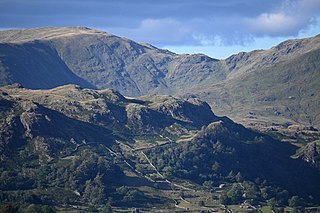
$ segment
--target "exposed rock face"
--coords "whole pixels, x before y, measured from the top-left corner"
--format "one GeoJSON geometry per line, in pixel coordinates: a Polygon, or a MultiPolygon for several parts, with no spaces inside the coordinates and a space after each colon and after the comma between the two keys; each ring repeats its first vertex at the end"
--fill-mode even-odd
{"type": "Polygon", "coordinates": [[[185,100],[180,99],[169,96],[156,96],[151,98],[150,100],[157,100],[151,104],[150,103],[150,107],[158,111],[174,118],[183,122],[189,123],[193,123],[195,125],[199,125],[199,126],[208,124],[208,123],[212,122],[214,117],[209,105],[207,103],[203,102],[198,99],[194,98],[189,98],[185,100]]]}
{"type": "Polygon", "coordinates": [[[133,131],[151,132],[155,131],[155,128],[159,128],[163,125],[168,125],[167,123],[163,124],[163,119],[159,113],[145,106],[139,105],[134,103],[132,104],[127,105],[126,110],[128,117],[128,124],[127,124],[129,128],[135,130],[133,131]]]}
{"type": "Polygon", "coordinates": [[[302,152],[301,158],[310,164],[320,169],[320,142],[318,141],[316,142],[312,142],[307,144],[303,149],[303,154],[302,152]]]}

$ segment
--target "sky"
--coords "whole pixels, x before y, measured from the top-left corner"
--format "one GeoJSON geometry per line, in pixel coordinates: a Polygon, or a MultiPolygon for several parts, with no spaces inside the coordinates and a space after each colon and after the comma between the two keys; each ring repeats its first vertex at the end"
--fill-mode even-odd
{"type": "Polygon", "coordinates": [[[256,49],[267,49],[287,39],[309,37],[320,33],[320,0],[163,0],[159,1],[153,0],[0,0],[0,29],[10,29],[52,26],[84,26],[102,30],[115,35],[126,37],[135,41],[149,43],[160,48],[168,49],[177,53],[203,53],[215,58],[221,59],[242,51],[248,51],[256,49]]]}

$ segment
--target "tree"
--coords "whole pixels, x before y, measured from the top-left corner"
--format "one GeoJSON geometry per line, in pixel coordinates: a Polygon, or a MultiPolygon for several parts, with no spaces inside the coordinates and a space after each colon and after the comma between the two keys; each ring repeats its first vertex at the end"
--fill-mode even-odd
{"type": "Polygon", "coordinates": [[[45,205],[41,207],[41,212],[46,213],[54,213],[55,211],[52,207],[45,205]]]}
{"type": "Polygon", "coordinates": [[[0,212],[13,213],[18,211],[18,209],[12,205],[10,204],[0,204],[0,212]]]}
{"type": "Polygon", "coordinates": [[[86,181],[85,186],[83,197],[85,201],[90,203],[93,204],[101,204],[105,199],[105,188],[101,180],[101,175],[98,174],[94,179],[93,181],[89,180],[86,181]]]}
{"type": "Polygon", "coordinates": [[[277,202],[275,198],[272,198],[268,200],[268,204],[273,210],[277,204],[277,202]]]}
{"type": "Polygon", "coordinates": [[[266,199],[266,200],[270,198],[271,196],[271,191],[269,187],[264,187],[260,189],[260,191],[262,198],[266,199]]]}
{"type": "Polygon", "coordinates": [[[116,190],[118,194],[122,197],[122,201],[125,202],[133,202],[141,200],[143,197],[143,193],[135,189],[132,189],[126,186],[122,186],[116,189],[116,190]]]}
{"type": "Polygon", "coordinates": [[[278,208],[274,211],[277,213],[285,213],[284,208],[282,207],[280,208],[278,208]]]}
{"type": "Polygon", "coordinates": [[[113,211],[111,206],[107,204],[105,205],[104,205],[100,211],[103,213],[112,213],[113,211]]]}
{"type": "Polygon", "coordinates": [[[234,203],[237,203],[241,201],[243,199],[242,194],[243,196],[243,190],[239,184],[233,184],[232,188],[227,192],[227,197],[231,199],[230,200],[234,203]]]}
{"type": "Polygon", "coordinates": [[[238,172],[235,177],[236,181],[238,182],[242,182],[243,180],[243,178],[240,172],[238,172]]]}
{"type": "Polygon", "coordinates": [[[256,187],[253,185],[248,185],[246,188],[246,199],[250,199],[252,201],[256,201],[254,200],[258,199],[259,194],[258,193],[256,187]]]}
{"type": "Polygon", "coordinates": [[[132,202],[140,200],[143,196],[143,195],[140,191],[133,189],[134,190],[129,190],[125,196],[124,195],[123,201],[126,202],[132,202]]]}
{"type": "Polygon", "coordinates": [[[213,183],[214,182],[210,180],[208,181],[204,181],[203,186],[210,189],[212,187],[213,183]]]}
{"type": "Polygon", "coordinates": [[[165,168],[164,166],[163,172],[164,176],[169,177],[171,177],[173,175],[174,171],[174,169],[170,166],[166,166],[165,168]]]}
{"type": "Polygon", "coordinates": [[[225,205],[226,203],[227,205],[229,200],[227,195],[225,194],[221,194],[219,197],[219,199],[220,203],[225,205]]]}
{"type": "Polygon", "coordinates": [[[298,196],[294,196],[292,197],[288,200],[289,206],[295,208],[293,207],[297,207],[301,205],[301,200],[298,196]]]}
{"type": "Polygon", "coordinates": [[[130,189],[128,186],[122,186],[116,189],[116,190],[118,194],[122,195],[126,195],[127,193],[130,189]]]}
{"type": "Polygon", "coordinates": [[[212,165],[212,169],[214,172],[218,172],[221,166],[220,165],[216,160],[212,165]]]}

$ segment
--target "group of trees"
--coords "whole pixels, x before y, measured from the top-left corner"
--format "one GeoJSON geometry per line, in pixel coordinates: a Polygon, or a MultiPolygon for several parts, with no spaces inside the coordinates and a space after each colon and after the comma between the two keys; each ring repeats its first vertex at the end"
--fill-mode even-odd
{"type": "Polygon", "coordinates": [[[15,203],[25,203],[41,205],[70,204],[77,204],[82,203],[88,205],[102,205],[108,202],[108,197],[112,197],[116,191],[119,179],[123,178],[123,173],[119,166],[114,161],[114,159],[104,152],[102,147],[86,148],[80,150],[72,156],[68,158],[57,158],[46,164],[39,164],[34,154],[30,153],[29,156],[23,155],[23,158],[19,155],[14,156],[14,161],[1,162],[0,169],[1,173],[0,178],[0,202],[15,203]]]}
{"type": "Polygon", "coordinates": [[[122,186],[116,189],[116,199],[124,204],[127,204],[135,202],[144,201],[146,198],[143,193],[139,191],[136,189],[131,188],[127,186],[122,186]]]}
{"type": "Polygon", "coordinates": [[[17,205],[7,204],[3,203],[5,204],[0,204],[0,212],[5,213],[14,213],[18,212],[31,213],[55,213],[55,209],[53,207],[46,205],[19,205],[21,206],[17,205]]]}
{"type": "Polygon", "coordinates": [[[275,141],[268,137],[243,128],[236,124],[228,123],[224,123],[210,126],[201,130],[194,138],[191,142],[186,143],[172,144],[155,148],[146,152],[150,159],[163,174],[169,178],[173,178],[177,177],[191,180],[200,184],[208,188],[218,186],[222,183],[232,184],[221,198],[221,202],[232,204],[243,202],[245,200],[249,200],[253,202],[266,202],[272,198],[280,205],[288,205],[288,198],[296,194],[302,197],[308,197],[310,193],[320,197],[319,191],[313,189],[312,187],[319,188],[316,179],[317,173],[303,165],[302,161],[290,159],[290,151],[291,147],[287,147],[279,142],[275,141]],[[304,177],[308,174],[310,178],[308,181],[304,177]]]}

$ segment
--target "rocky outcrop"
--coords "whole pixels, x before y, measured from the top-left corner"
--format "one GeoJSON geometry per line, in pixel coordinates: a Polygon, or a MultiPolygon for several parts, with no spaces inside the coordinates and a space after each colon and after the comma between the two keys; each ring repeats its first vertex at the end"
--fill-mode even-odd
{"type": "Polygon", "coordinates": [[[114,90],[99,90],[83,89],[76,85],[67,85],[49,90],[31,90],[19,87],[9,86],[1,88],[0,92],[8,94],[2,98],[10,100],[17,100],[21,109],[20,120],[25,130],[25,136],[30,139],[40,136],[39,132],[46,137],[56,137],[63,138],[68,135],[68,141],[72,137],[78,141],[83,139],[78,138],[75,130],[75,135],[72,135],[74,129],[66,130],[67,123],[82,122],[88,123],[112,130],[115,128],[124,132],[128,131],[134,134],[156,133],[165,132],[167,128],[174,124],[187,125],[191,127],[200,127],[218,119],[211,110],[208,104],[195,98],[181,99],[169,96],[146,96],[138,98],[126,98],[114,90]],[[70,133],[64,135],[65,131],[70,131],[70,133]],[[64,125],[63,120],[67,121],[64,125]],[[55,132],[51,133],[54,128],[55,132]]]}
{"type": "Polygon", "coordinates": [[[317,142],[312,142],[307,144],[303,149],[303,152],[301,156],[300,157],[307,162],[312,165],[320,169],[320,141],[315,141],[317,142]]]}

